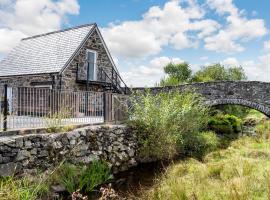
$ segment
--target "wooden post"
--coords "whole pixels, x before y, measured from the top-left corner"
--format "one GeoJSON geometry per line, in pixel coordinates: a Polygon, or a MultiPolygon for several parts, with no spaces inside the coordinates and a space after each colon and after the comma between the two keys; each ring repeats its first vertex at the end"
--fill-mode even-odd
{"type": "Polygon", "coordinates": [[[4,87],[4,107],[3,116],[4,114],[3,119],[3,130],[6,131],[7,129],[7,121],[8,109],[8,105],[7,90],[7,84],[5,84],[4,87]]]}

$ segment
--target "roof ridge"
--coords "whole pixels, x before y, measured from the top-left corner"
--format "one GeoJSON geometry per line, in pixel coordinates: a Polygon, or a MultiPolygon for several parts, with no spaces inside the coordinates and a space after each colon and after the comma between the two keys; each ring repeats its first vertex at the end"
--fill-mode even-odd
{"type": "Polygon", "coordinates": [[[54,31],[42,34],[36,35],[29,37],[21,39],[21,41],[22,41],[35,38],[44,36],[57,33],[63,32],[75,29],[81,28],[83,27],[96,25],[96,23],[88,23],[90,24],[85,24],[69,28],[63,29],[56,31],[54,31]]]}

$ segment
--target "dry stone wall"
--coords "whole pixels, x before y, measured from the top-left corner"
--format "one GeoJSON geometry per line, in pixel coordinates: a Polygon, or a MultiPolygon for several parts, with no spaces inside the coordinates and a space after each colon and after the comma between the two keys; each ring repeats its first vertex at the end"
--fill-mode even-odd
{"type": "Polygon", "coordinates": [[[80,163],[87,164],[96,159],[101,159],[107,161],[112,168],[114,172],[123,171],[137,164],[136,157],[136,152],[137,146],[136,137],[126,126],[100,126],[81,128],[68,133],[35,134],[19,135],[0,137],[0,176],[6,176],[18,173],[29,172],[29,170],[44,170],[52,167],[64,160],[76,164],[80,163]]]}

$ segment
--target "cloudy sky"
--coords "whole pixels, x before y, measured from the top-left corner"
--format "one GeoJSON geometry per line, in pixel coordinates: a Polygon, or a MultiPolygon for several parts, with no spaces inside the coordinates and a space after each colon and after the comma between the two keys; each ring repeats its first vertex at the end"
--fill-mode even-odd
{"type": "Polygon", "coordinates": [[[88,23],[95,22],[99,25],[105,40],[117,64],[119,71],[128,85],[137,86],[152,85],[164,76],[162,67],[171,61],[177,63],[185,61],[189,62],[193,70],[198,70],[201,66],[219,62],[227,66],[236,65],[243,66],[250,80],[270,81],[270,11],[270,0],[166,0],[36,0],[0,0],[0,60],[24,37],[88,23]]]}

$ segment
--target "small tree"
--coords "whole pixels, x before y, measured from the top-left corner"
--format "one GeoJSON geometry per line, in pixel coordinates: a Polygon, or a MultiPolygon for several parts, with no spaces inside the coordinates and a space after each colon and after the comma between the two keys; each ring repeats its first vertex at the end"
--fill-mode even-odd
{"type": "Polygon", "coordinates": [[[224,81],[229,80],[233,81],[246,80],[247,78],[247,76],[246,76],[243,68],[241,67],[228,67],[228,68],[220,64],[213,64],[215,65],[206,66],[204,67],[200,70],[195,73],[192,79],[192,82],[199,82],[218,81],[224,81]]]}
{"type": "Polygon", "coordinates": [[[192,73],[192,71],[188,63],[184,62],[179,64],[170,63],[164,67],[164,71],[168,76],[168,77],[161,80],[160,83],[161,86],[178,85],[181,83],[187,82],[190,80],[192,73]]]}

